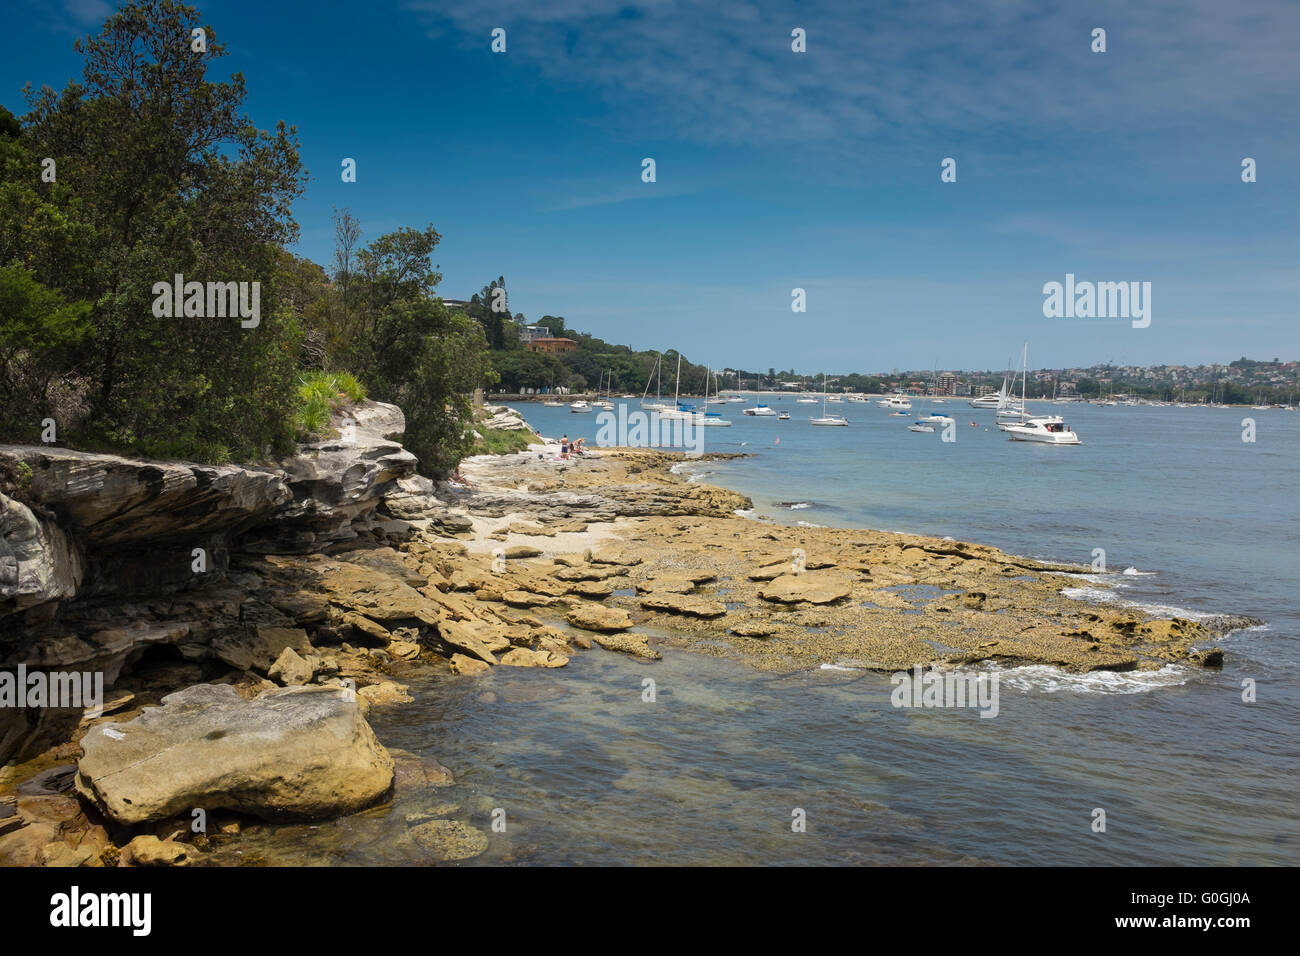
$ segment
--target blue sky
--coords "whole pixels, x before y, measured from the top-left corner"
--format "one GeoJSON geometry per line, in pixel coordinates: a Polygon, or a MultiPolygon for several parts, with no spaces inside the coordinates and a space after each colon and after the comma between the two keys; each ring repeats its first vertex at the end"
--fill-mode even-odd
{"type": "MultiPolygon", "coordinates": [[[[821,371],[1002,367],[1028,338],[1031,366],[1227,361],[1237,357],[1300,359],[1300,56],[1300,5],[1290,3],[1128,2],[705,3],[557,0],[258,3],[220,1],[197,4],[231,54],[213,65],[220,75],[245,74],[251,118],[266,129],[282,118],[297,125],[312,182],[295,211],[302,230],[298,252],[326,264],[332,248],[331,208],[350,206],[370,239],[401,225],[433,224],[444,237],[436,256],[446,297],[466,297],[500,274],[506,277],[513,312],[563,314],[573,327],[640,348],[677,348],[699,363],[821,371]],[[1138,330],[1122,319],[1044,319],[1042,286],[1069,273],[1081,280],[1152,282],[1152,325],[1138,330]],[[1258,183],[1242,184],[1239,163],[1248,155],[1258,163],[1258,183]],[[341,158],[357,159],[358,182],[340,182],[341,158]],[[489,51],[493,27],[507,29],[507,53],[489,51]],[[791,53],[790,31],[806,29],[808,53],[791,53]],[[957,183],[939,181],[944,157],[957,160],[957,183]],[[642,157],[656,159],[657,183],[641,182],[642,157]],[[795,286],[807,289],[807,313],[790,312],[795,286]],[[1107,30],[1107,53],[1089,50],[1094,27],[1107,30]]],[[[0,103],[21,114],[23,84],[61,86],[81,71],[71,41],[97,27],[111,6],[99,0],[16,0],[0,44],[0,103]]]]}

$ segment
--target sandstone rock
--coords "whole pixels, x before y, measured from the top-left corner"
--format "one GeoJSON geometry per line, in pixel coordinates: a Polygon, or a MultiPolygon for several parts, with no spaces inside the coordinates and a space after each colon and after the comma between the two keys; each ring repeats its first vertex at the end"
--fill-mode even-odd
{"type": "Polygon", "coordinates": [[[605,632],[621,631],[630,628],[633,622],[625,610],[617,608],[609,608],[595,604],[583,604],[572,608],[566,617],[570,624],[585,630],[605,632]]]}
{"type": "Polygon", "coordinates": [[[463,622],[443,621],[438,626],[439,634],[446,643],[467,653],[489,664],[496,664],[497,660],[483,639],[490,636],[491,630],[484,622],[463,622]]]}
{"type": "Polygon", "coordinates": [[[241,527],[287,503],[293,494],[280,476],[231,465],[210,466],[176,462],[146,461],[47,446],[0,446],[0,464],[12,473],[21,461],[30,468],[30,483],[24,494],[25,501],[42,505],[57,515],[59,525],[92,548],[148,542],[179,537],[188,541],[219,531],[241,527]]]}
{"type": "Polygon", "coordinates": [[[163,698],[163,706],[146,708],[138,718],[124,724],[100,723],[84,736],[76,783],[79,792],[119,823],[132,824],[161,819],[192,808],[236,810],[270,819],[332,817],[362,809],[383,796],[393,783],[393,764],[354,704],[336,687],[296,687],[273,690],[247,702],[229,685],[198,685],[163,698]]]}
{"type": "Polygon", "coordinates": [[[459,821],[445,820],[434,820],[411,828],[409,832],[415,842],[433,855],[434,859],[440,862],[450,862],[474,858],[486,851],[488,847],[488,838],[486,834],[459,821]]]}
{"type": "Polygon", "coordinates": [[[810,572],[801,574],[784,574],[765,585],[759,592],[759,597],[768,601],[786,604],[805,602],[815,604],[830,604],[848,597],[852,592],[852,581],[840,575],[810,572]]]}
{"type": "Polygon", "coordinates": [[[388,654],[395,660],[412,660],[419,656],[421,649],[418,644],[404,641],[394,641],[388,645],[387,650],[388,654]]]}
{"type": "Polygon", "coordinates": [[[570,593],[586,598],[596,600],[601,600],[612,595],[615,589],[614,583],[606,581],[602,582],[583,581],[573,583],[570,593]]]}
{"type": "Polygon", "coordinates": [[[132,839],[126,848],[129,852],[131,860],[134,864],[142,866],[174,866],[185,865],[191,862],[193,850],[186,845],[168,841],[164,841],[153,835],[141,835],[132,839]]]}
{"type": "Polygon", "coordinates": [[[0,838],[0,866],[41,866],[43,849],[58,838],[58,831],[48,824],[38,823],[23,827],[0,838]]]}
{"type": "Polygon", "coordinates": [[[527,648],[515,647],[500,657],[500,665],[520,667],[546,667],[549,655],[543,655],[527,648]]]}
{"type": "Polygon", "coordinates": [[[662,654],[650,648],[643,636],[629,634],[595,634],[592,638],[593,642],[608,650],[626,653],[636,657],[648,660],[661,660],[662,654]]]}
{"type": "Polygon", "coordinates": [[[450,666],[453,673],[469,676],[483,674],[491,671],[491,665],[479,659],[468,657],[462,654],[453,654],[450,660],[450,666]]]}
{"type": "Polygon", "coordinates": [[[397,406],[364,400],[333,416],[331,422],[339,436],[301,445],[296,454],[276,462],[294,499],[273,511],[244,536],[243,548],[254,551],[279,552],[316,550],[331,543],[351,540],[373,523],[375,510],[390,492],[397,492],[396,482],[414,476],[418,460],[392,438],[405,432],[404,414],[397,406]]]}
{"type": "Polygon", "coordinates": [[[312,650],[306,631],[300,628],[272,627],[258,627],[250,631],[240,631],[219,637],[212,642],[213,651],[222,661],[239,670],[254,670],[268,672],[287,647],[300,656],[310,654],[312,650]]]}
{"type": "Polygon", "coordinates": [[[82,582],[84,569],[81,550],[63,528],[53,521],[39,517],[24,503],[0,494],[0,615],[44,603],[74,597],[82,582]]]}
{"type": "Polygon", "coordinates": [[[74,848],[62,841],[55,841],[46,845],[41,852],[41,864],[48,867],[78,867],[90,865],[97,855],[91,847],[80,847],[74,848]]]}
{"type": "Polygon", "coordinates": [[[508,559],[522,559],[540,556],[543,553],[541,549],[531,546],[523,545],[517,545],[505,549],[504,556],[508,559]]]}
{"type": "Polygon", "coordinates": [[[554,598],[520,590],[514,590],[503,593],[502,599],[505,603],[513,607],[545,607],[554,604],[554,598]]]}
{"type": "Polygon", "coordinates": [[[296,686],[308,684],[315,675],[315,668],[306,660],[296,653],[292,647],[286,647],[268,671],[268,676],[273,680],[285,686],[296,686]]]}
{"type": "Polygon", "coordinates": [[[727,614],[726,606],[716,601],[710,601],[696,596],[665,593],[653,593],[640,599],[640,605],[647,610],[669,613],[701,618],[715,618],[727,614]]]}
{"type": "Polygon", "coordinates": [[[769,636],[777,631],[776,625],[769,622],[758,622],[752,621],[735,625],[730,628],[731,633],[744,637],[756,638],[769,636]]]}
{"type": "Polygon", "coordinates": [[[360,688],[357,692],[357,696],[363,698],[371,705],[380,706],[402,703],[410,703],[414,700],[408,693],[409,687],[392,681],[384,681],[379,683],[360,688]]]}

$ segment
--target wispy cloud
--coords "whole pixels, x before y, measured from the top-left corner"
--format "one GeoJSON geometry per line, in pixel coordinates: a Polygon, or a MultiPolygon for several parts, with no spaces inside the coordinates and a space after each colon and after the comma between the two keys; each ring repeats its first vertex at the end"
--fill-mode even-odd
{"type": "Polygon", "coordinates": [[[653,129],[691,141],[723,144],[898,141],[959,135],[996,145],[1001,138],[1044,138],[1046,147],[1059,149],[1063,142],[1116,146],[1136,136],[1231,123],[1242,108],[1257,117],[1263,104],[1274,104],[1279,125],[1300,117],[1294,92],[1298,74],[1292,41],[1300,32],[1300,4],[1259,7],[1208,0],[1135,4],[1103,1],[1082,12],[1076,5],[1013,0],[990,4],[937,0],[923,4],[890,2],[863,7],[839,3],[738,3],[719,10],[679,0],[627,4],[616,0],[568,0],[540,5],[530,0],[407,0],[433,35],[487,48],[492,27],[507,28],[510,56],[522,58],[552,82],[599,91],[610,103],[626,107],[629,129],[653,129]],[[1108,30],[1108,53],[1090,52],[1090,31],[1098,25],[1108,30]],[[808,54],[790,52],[790,30],[797,26],[807,30],[808,54]]]}

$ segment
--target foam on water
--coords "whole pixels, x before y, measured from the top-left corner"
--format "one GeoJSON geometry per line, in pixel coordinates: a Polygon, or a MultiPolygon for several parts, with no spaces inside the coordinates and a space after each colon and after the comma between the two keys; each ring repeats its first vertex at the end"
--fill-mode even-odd
{"type": "Polygon", "coordinates": [[[1081,674],[1063,671],[1049,665],[1026,665],[1004,670],[993,665],[990,670],[998,673],[1000,684],[1017,690],[1050,693],[1065,691],[1094,694],[1135,694],[1185,684],[1190,680],[1191,674],[1187,669],[1177,665],[1169,664],[1155,671],[1094,671],[1081,674]]]}

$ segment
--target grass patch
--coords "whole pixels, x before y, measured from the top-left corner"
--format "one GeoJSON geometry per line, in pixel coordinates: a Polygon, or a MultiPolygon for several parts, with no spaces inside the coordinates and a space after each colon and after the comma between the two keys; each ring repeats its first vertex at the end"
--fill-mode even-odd
{"type": "Polygon", "coordinates": [[[480,427],[476,429],[480,437],[476,439],[468,455],[480,455],[487,454],[504,455],[526,450],[537,440],[528,430],[508,430],[480,427]]]}
{"type": "Polygon", "coordinates": [[[294,425],[301,438],[320,434],[328,427],[331,414],[341,408],[365,398],[365,390],[352,374],[345,372],[310,371],[299,374],[297,390],[298,406],[295,411],[294,425]]]}

